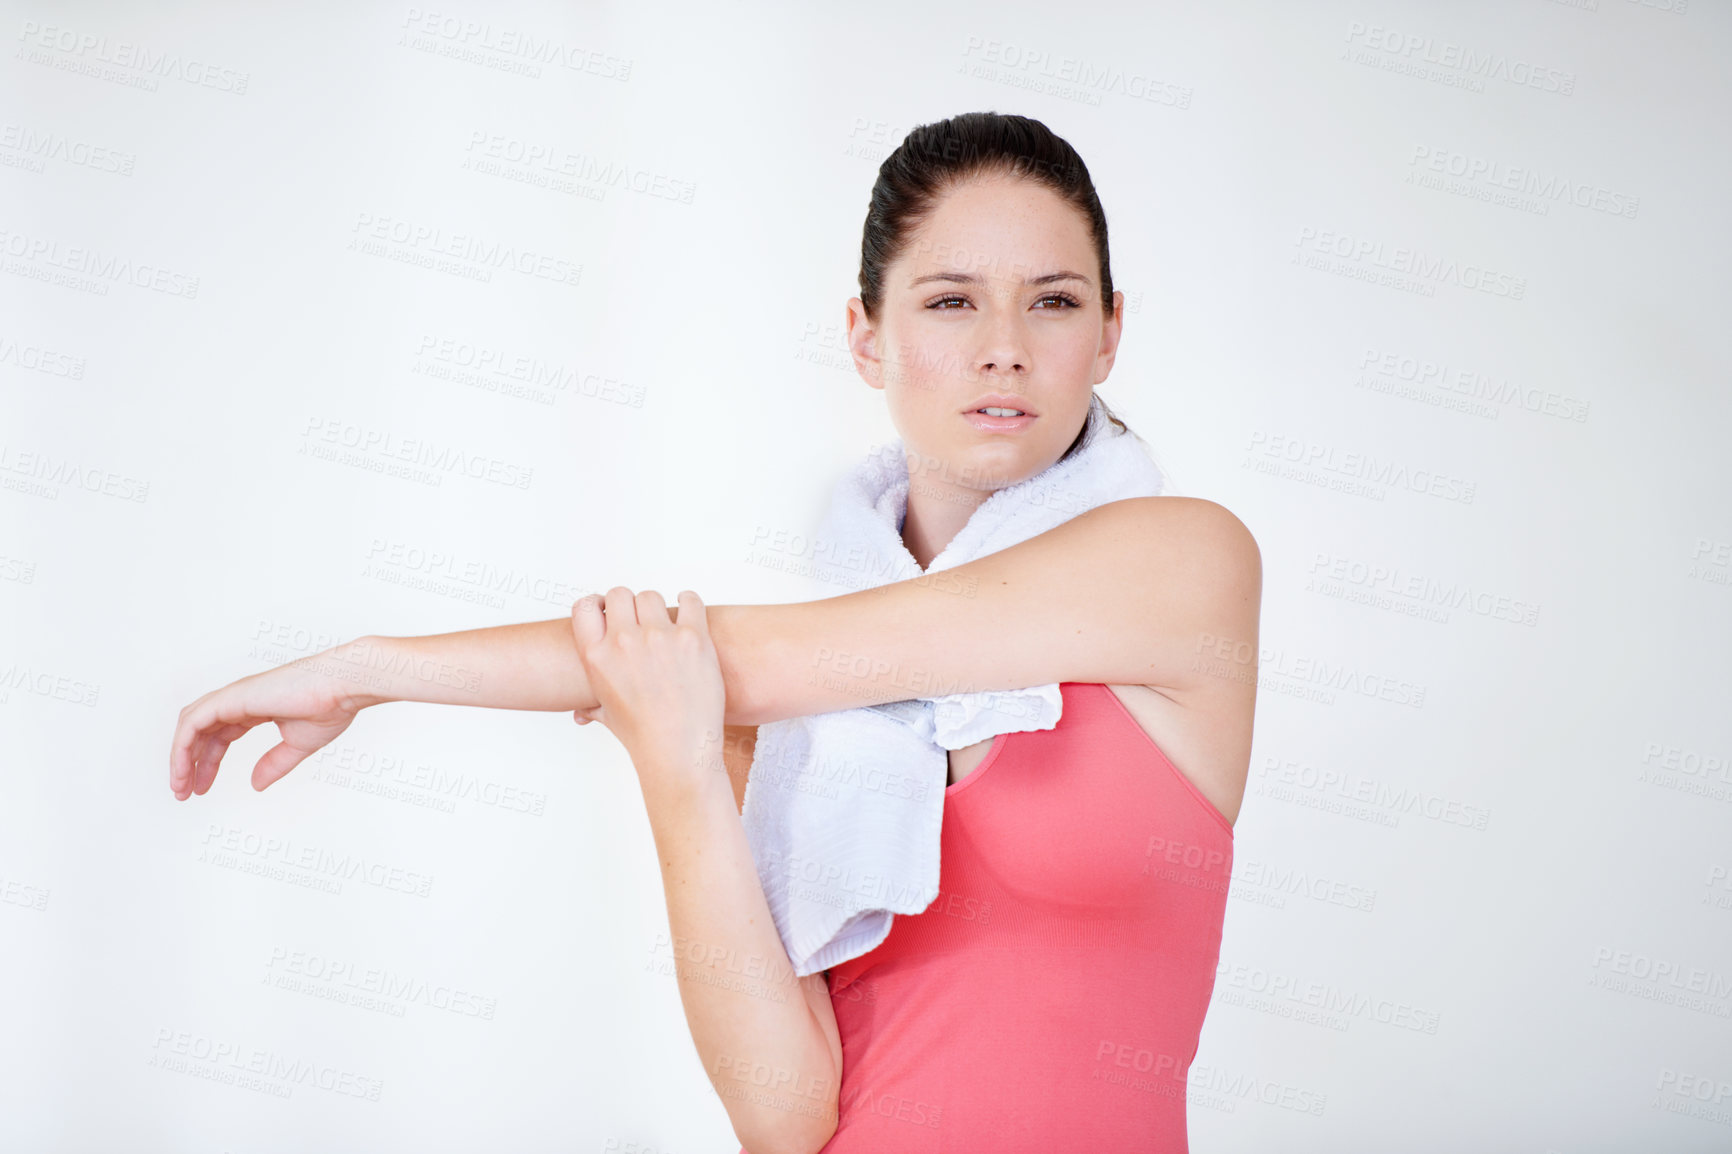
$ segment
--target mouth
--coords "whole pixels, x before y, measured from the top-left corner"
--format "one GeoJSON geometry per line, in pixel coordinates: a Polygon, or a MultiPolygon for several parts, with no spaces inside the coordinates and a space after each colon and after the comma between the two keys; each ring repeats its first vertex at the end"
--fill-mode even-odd
{"type": "Polygon", "coordinates": [[[1037,413],[1028,407],[1024,399],[1020,396],[1004,394],[987,394],[974,400],[963,412],[966,414],[975,413],[997,418],[1009,418],[1019,416],[1036,417],[1037,413]]]}
{"type": "Polygon", "coordinates": [[[976,428],[990,432],[1014,432],[1030,427],[1037,417],[1032,413],[1014,406],[987,405],[963,412],[964,419],[976,428]]]}

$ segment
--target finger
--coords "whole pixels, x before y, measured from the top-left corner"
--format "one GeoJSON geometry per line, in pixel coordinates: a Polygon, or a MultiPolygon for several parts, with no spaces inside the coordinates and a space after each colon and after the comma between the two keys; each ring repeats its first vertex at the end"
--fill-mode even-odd
{"type": "Polygon", "coordinates": [[[605,622],[602,607],[603,602],[600,594],[590,594],[574,602],[572,613],[572,625],[580,656],[603,637],[605,632],[605,622]]]}
{"type": "Polygon", "coordinates": [[[174,745],[171,751],[171,790],[182,800],[191,795],[190,782],[196,767],[198,754],[205,744],[202,736],[188,721],[183,721],[178,729],[174,745]]]}
{"type": "Polygon", "coordinates": [[[220,765],[220,756],[217,751],[217,743],[209,733],[198,736],[191,753],[191,770],[181,785],[182,796],[188,796],[203,792],[199,789],[201,777],[207,790],[220,765]]]}
{"type": "Polygon", "coordinates": [[[221,761],[231,744],[246,731],[237,726],[225,726],[206,734],[200,746],[194,772],[188,784],[192,793],[202,796],[208,792],[220,767],[221,761]]]}
{"type": "MultiPolygon", "coordinates": [[[[580,661],[593,688],[595,677],[588,656],[592,647],[602,639],[606,629],[603,598],[598,594],[589,594],[575,602],[572,611],[572,628],[580,661]]],[[[577,725],[587,725],[591,719],[585,716],[583,710],[575,710],[572,715],[577,725]]]]}
{"type": "Polygon", "coordinates": [[[185,735],[189,731],[186,722],[188,713],[193,706],[190,705],[182,709],[171,737],[169,760],[169,786],[172,792],[179,796],[179,781],[181,774],[180,766],[185,735]]]}
{"type": "Polygon", "coordinates": [[[180,798],[190,795],[186,785],[191,776],[195,759],[193,749],[200,733],[200,728],[195,716],[210,695],[207,694],[182,710],[171,741],[170,760],[170,789],[180,798]]]}
{"type": "Polygon", "coordinates": [[[295,748],[284,741],[276,745],[265,754],[254,767],[251,778],[253,789],[261,791],[282,778],[306,758],[307,752],[295,748]]]}
{"type": "Polygon", "coordinates": [[[251,715],[240,695],[244,690],[219,692],[204,699],[190,711],[184,720],[175,752],[180,756],[178,783],[184,788],[189,785],[193,772],[193,764],[203,746],[213,739],[230,742],[269,718],[251,715]]]}
{"type": "Polygon", "coordinates": [[[700,597],[692,590],[682,590],[677,596],[679,611],[678,625],[691,625],[701,634],[708,636],[707,611],[700,597]]]}
{"type": "Polygon", "coordinates": [[[669,617],[665,603],[658,591],[646,590],[636,595],[635,606],[638,618],[645,628],[662,629],[672,629],[673,623],[669,617]]]}
{"type": "Polygon", "coordinates": [[[623,586],[616,586],[608,591],[605,600],[608,630],[613,632],[639,624],[635,602],[631,590],[623,586]]]}
{"type": "Polygon", "coordinates": [[[250,715],[242,703],[219,694],[203,700],[183,720],[171,758],[171,782],[178,797],[183,800],[194,792],[193,786],[199,772],[203,770],[207,789],[220,761],[220,752],[213,752],[213,744],[227,745],[267,718],[250,715]]]}

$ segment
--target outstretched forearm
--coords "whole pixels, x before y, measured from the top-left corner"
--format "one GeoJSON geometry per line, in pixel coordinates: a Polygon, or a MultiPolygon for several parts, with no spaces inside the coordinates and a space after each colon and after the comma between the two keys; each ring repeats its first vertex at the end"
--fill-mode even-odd
{"type": "MultiPolygon", "coordinates": [[[[404,637],[365,636],[338,646],[316,658],[320,668],[344,684],[356,705],[367,706],[393,701],[412,701],[509,709],[561,712],[592,708],[598,704],[577,651],[570,616],[553,619],[426,636],[404,637]]],[[[742,723],[746,635],[738,626],[747,606],[708,606],[707,617],[723,668],[729,723],[742,723]]],[[[677,621],[678,607],[669,607],[670,619],[677,621]]]]}
{"type": "Polygon", "coordinates": [[[569,617],[433,635],[406,637],[366,636],[333,648],[322,668],[352,687],[349,694],[360,705],[369,706],[391,701],[411,701],[522,710],[567,711],[597,705],[576,650],[569,617]]]}

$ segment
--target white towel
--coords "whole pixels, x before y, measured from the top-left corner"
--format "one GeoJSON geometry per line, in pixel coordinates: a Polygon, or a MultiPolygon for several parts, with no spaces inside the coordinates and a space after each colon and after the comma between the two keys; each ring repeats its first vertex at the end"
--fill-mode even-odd
{"type": "MultiPolygon", "coordinates": [[[[761,724],[741,815],[769,907],[796,974],[805,977],[871,951],[887,937],[894,914],[920,914],[939,893],[941,824],[948,773],[948,753],[1002,733],[1051,729],[1061,716],[1062,700],[1057,683],[1024,689],[918,698],[761,724]]],[[[1116,500],[1161,494],[1165,479],[1138,439],[1110,424],[1097,398],[1091,398],[1085,442],[1070,458],[990,495],[924,572],[946,570],[1038,535],[1087,510],[1116,500]]],[[[837,483],[816,540],[827,553],[860,560],[859,588],[918,578],[923,572],[901,538],[910,482],[901,438],[878,448],[837,483]]]]}

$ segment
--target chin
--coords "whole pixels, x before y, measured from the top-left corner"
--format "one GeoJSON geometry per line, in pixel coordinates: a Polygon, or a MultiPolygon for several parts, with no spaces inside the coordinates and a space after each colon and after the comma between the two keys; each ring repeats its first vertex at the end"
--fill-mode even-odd
{"type": "Polygon", "coordinates": [[[1062,447],[1052,449],[1050,453],[1033,451],[1028,444],[1013,445],[1000,443],[975,447],[972,453],[962,454],[965,463],[975,466],[975,470],[995,489],[1011,485],[1035,476],[1053,462],[1062,451],[1062,447]]]}

